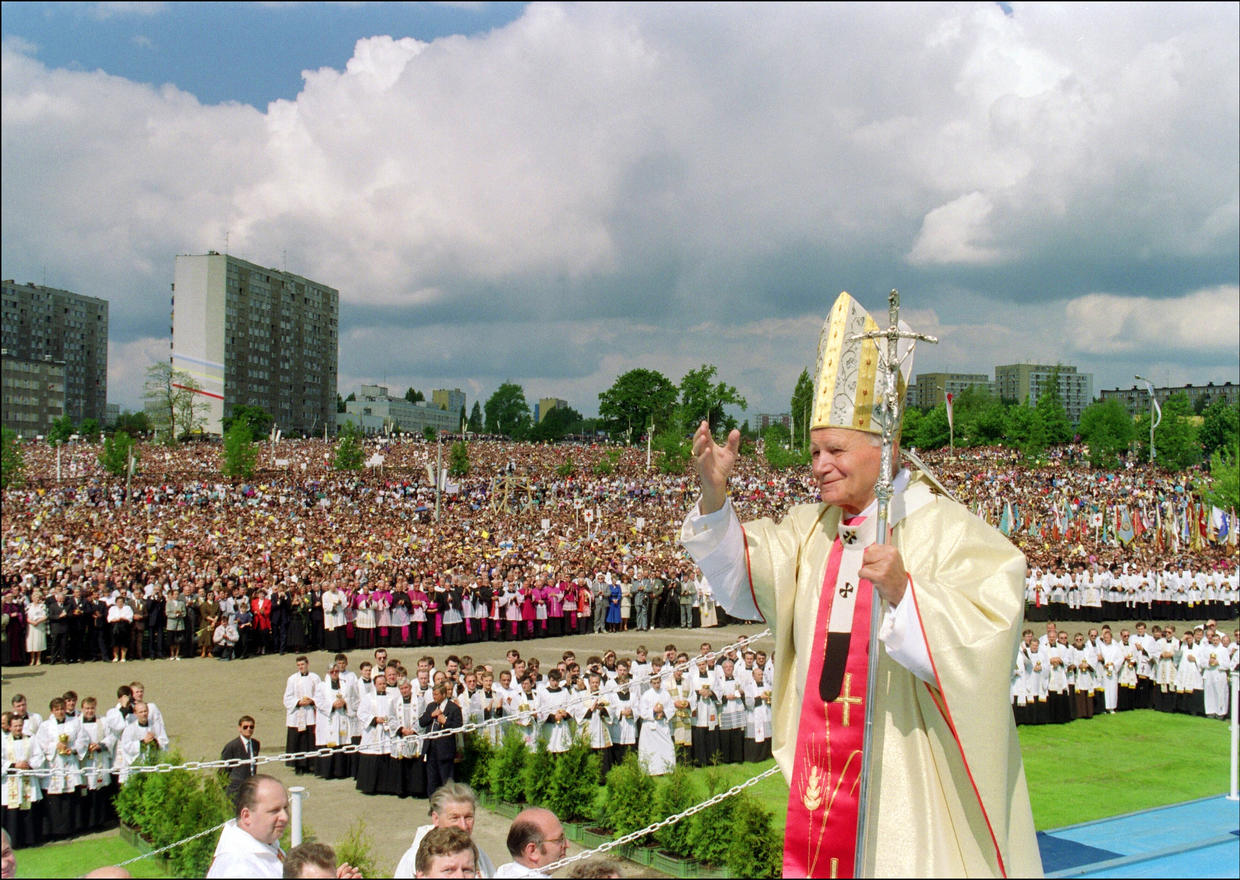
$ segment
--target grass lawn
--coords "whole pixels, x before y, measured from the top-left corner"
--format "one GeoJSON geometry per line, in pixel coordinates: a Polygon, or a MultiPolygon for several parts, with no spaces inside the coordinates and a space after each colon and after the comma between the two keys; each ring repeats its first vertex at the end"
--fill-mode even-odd
{"type": "MultiPolygon", "coordinates": [[[[1215,720],[1141,710],[1058,725],[1023,726],[1018,728],[1036,829],[1045,830],[1226,792],[1229,778],[1229,725],[1215,720]]],[[[788,786],[778,774],[747,790],[774,813],[774,826],[781,831],[785,826],[788,786]]],[[[762,764],[725,765],[719,768],[728,788],[774,765],[770,760],[762,764]]],[[[693,770],[704,793],[706,769],[693,770]]]]}
{"type": "Polygon", "coordinates": [[[1036,827],[1044,830],[1223,793],[1229,786],[1229,731],[1226,722],[1146,710],[1137,710],[1059,725],[1022,726],[1018,728],[1036,827]]]}
{"type": "MultiPolygon", "coordinates": [[[[97,867],[115,864],[137,856],[142,853],[121,839],[118,832],[112,831],[73,841],[44,845],[38,848],[17,850],[17,878],[68,878],[79,877],[97,867]]],[[[137,878],[157,878],[166,876],[166,872],[159,860],[145,859],[125,867],[137,878]]]]}

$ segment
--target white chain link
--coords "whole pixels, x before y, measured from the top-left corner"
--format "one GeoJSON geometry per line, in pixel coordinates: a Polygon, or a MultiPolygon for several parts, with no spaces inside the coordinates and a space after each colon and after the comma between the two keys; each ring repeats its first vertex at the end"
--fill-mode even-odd
{"type": "MultiPolygon", "coordinates": [[[[339,746],[327,746],[308,751],[256,757],[199,761],[191,761],[178,765],[163,763],[148,765],[132,765],[125,769],[130,773],[165,773],[177,770],[226,770],[245,766],[287,762],[359,752],[362,746],[351,743],[339,746]]],[[[538,709],[529,709],[478,722],[468,722],[459,727],[401,737],[398,741],[419,747],[430,740],[479,731],[529,718],[537,717],[538,709]]],[[[670,672],[685,671],[703,660],[709,661],[770,636],[772,631],[767,629],[752,636],[745,637],[716,651],[695,657],[659,674],[663,678],[670,672]]],[[[2,776],[6,779],[11,776],[47,778],[89,773],[91,769],[57,768],[7,769],[2,776]]],[[[571,709],[586,702],[595,696],[589,692],[578,692],[570,696],[564,708],[571,709]]],[[[649,683],[654,673],[644,673],[630,681],[630,686],[649,683]]],[[[120,769],[114,767],[100,772],[119,773],[120,769]]]]}
{"type": "Polygon", "coordinates": [[[122,867],[144,859],[158,855],[199,838],[205,836],[221,829],[227,824],[227,820],[215,826],[163,847],[116,864],[116,867],[122,867]]]}
{"type": "Polygon", "coordinates": [[[542,873],[549,874],[563,867],[632,842],[665,827],[676,823],[706,809],[779,772],[780,768],[776,765],[767,770],[679,813],[678,813],[614,840],[606,842],[595,849],[584,851],[576,855],[559,860],[539,869],[542,873]]]}

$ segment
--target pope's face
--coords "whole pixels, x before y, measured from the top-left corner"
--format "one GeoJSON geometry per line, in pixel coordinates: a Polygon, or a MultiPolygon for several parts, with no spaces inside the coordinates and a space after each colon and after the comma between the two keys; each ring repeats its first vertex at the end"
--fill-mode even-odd
{"type": "Polygon", "coordinates": [[[878,477],[881,463],[881,447],[872,444],[873,435],[854,430],[838,428],[824,428],[811,431],[811,471],[823,502],[843,508],[847,512],[855,514],[865,509],[874,500],[874,487],[878,477]]]}

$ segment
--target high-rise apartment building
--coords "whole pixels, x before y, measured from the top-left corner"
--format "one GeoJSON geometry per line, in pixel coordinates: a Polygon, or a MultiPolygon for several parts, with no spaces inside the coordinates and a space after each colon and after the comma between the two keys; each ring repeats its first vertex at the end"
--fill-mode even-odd
{"type": "Polygon", "coordinates": [[[534,414],[534,420],[536,424],[541,423],[551,411],[568,407],[568,401],[563,399],[547,397],[545,398],[540,398],[536,406],[534,414]]]}
{"type": "Polygon", "coordinates": [[[466,394],[457,387],[456,389],[436,389],[432,391],[432,404],[442,409],[450,412],[459,419],[460,415],[466,404],[466,394]]]}
{"type": "Polygon", "coordinates": [[[908,388],[907,405],[923,409],[931,409],[945,402],[948,392],[956,396],[970,387],[979,387],[993,393],[993,386],[988,375],[982,374],[938,373],[921,373],[917,375],[914,383],[908,388]]]}
{"type": "MultiPolygon", "coordinates": [[[[0,351],[6,361],[5,371],[11,381],[33,381],[37,387],[23,387],[20,396],[27,398],[50,395],[59,399],[62,414],[67,415],[77,424],[89,418],[105,425],[107,396],[108,304],[105,300],[31,283],[21,284],[5,279],[2,283],[0,351]],[[63,388],[49,390],[58,369],[63,373],[63,388]]],[[[57,408],[56,401],[40,401],[23,405],[46,415],[57,408]]],[[[10,388],[5,387],[3,409],[8,412],[10,388]]]]}
{"type": "Polygon", "coordinates": [[[48,356],[42,361],[20,359],[2,355],[0,359],[0,383],[2,403],[2,425],[21,436],[28,438],[47,433],[53,423],[64,415],[65,364],[48,356]]]}
{"type": "Polygon", "coordinates": [[[1076,366],[1067,365],[1021,364],[995,365],[995,393],[1001,398],[1035,406],[1043,389],[1048,386],[1052,375],[1058,370],[1058,391],[1068,416],[1073,423],[1079,421],[1081,413],[1093,400],[1093,374],[1078,372],[1076,366]]]}
{"type": "MultiPolygon", "coordinates": [[[[1240,403],[1240,386],[1234,383],[1226,382],[1220,385],[1209,382],[1205,385],[1192,385],[1154,387],[1154,396],[1160,407],[1173,395],[1184,394],[1193,408],[1208,406],[1216,400],[1222,399],[1231,404],[1240,403]]],[[[1122,403],[1130,414],[1134,416],[1149,412],[1150,408],[1148,387],[1134,385],[1128,389],[1103,389],[1099,395],[1101,400],[1116,399],[1122,403]]]]}
{"type": "Polygon", "coordinates": [[[172,367],[192,375],[208,403],[207,432],[222,433],[222,420],[237,405],[259,406],[271,414],[286,437],[298,434],[316,435],[335,426],[338,353],[339,291],[318,282],[212,251],[204,255],[176,256],[172,306],[172,367]]]}

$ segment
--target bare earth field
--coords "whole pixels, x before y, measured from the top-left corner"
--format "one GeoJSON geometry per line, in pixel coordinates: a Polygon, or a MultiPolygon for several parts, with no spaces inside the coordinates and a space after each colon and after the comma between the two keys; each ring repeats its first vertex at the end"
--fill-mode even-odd
{"type": "MultiPolygon", "coordinates": [[[[292,654],[225,662],[214,659],[156,660],[3,668],[4,706],[15,693],[24,693],[31,709],[46,718],[49,699],[73,688],[81,697],[96,696],[101,712],[114,705],[117,686],[136,680],[144,682],[147,699],[156,703],[163,714],[173,745],[181,749],[187,760],[218,759],[223,745],[237,735],[237,720],[243,713],[255,717],[263,754],[283,753],[286,732],[282,699],[286,678],[296,670],[292,654]]],[[[427,823],[427,801],[363,795],[355,790],[352,780],[324,780],[308,775],[300,777],[276,762],[261,767],[289,785],[303,785],[310,795],[304,802],[304,824],[321,840],[333,844],[358,817],[364,817],[381,871],[388,877],[411,842],[415,827],[427,823]]],[[[441,667],[449,653],[471,654],[475,662],[506,668],[505,651],[514,646],[526,657],[539,657],[545,669],[557,662],[564,650],[573,649],[579,661],[609,649],[631,657],[636,646],[643,643],[655,653],[671,642],[694,656],[703,640],[717,648],[764,629],[759,625],[619,633],[517,642],[492,642],[433,649],[389,649],[389,655],[413,670],[416,657],[429,652],[441,667]]],[[[510,861],[504,844],[510,820],[480,808],[475,827],[475,839],[497,865],[510,861]]],[[[324,651],[310,655],[311,671],[324,675],[332,655],[324,651]]],[[[371,652],[358,650],[349,652],[350,668],[355,671],[371,652]]],[[[660,877],[648,868],[626,862],[626,873],[660,877]]],[[[570,843],[570,856],[582,850],[570,843]]]]}

